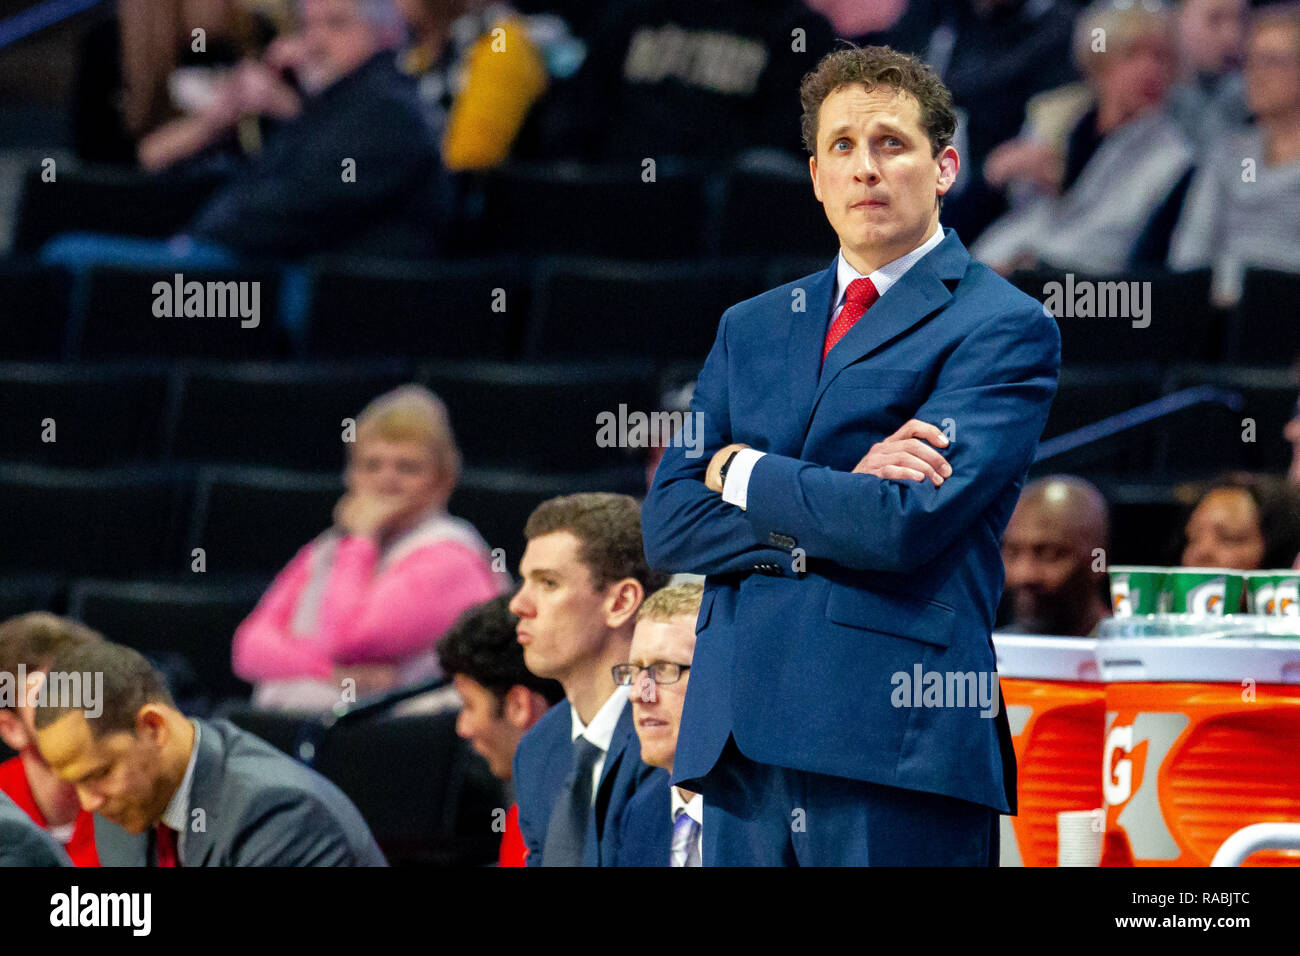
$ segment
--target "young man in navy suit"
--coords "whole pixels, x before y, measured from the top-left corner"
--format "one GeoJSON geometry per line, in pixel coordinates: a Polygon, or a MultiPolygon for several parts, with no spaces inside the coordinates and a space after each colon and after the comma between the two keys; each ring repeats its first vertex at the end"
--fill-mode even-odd
{"type": "Polygon", "coordinates": [[[998,540],[1016,502],[1054,395],[1059,368],[1059,332],[1041,305],[971,258],[955,233],[939,226],[940,201],[959,174],[951,96],[921,61],[880,46],[829,53],[802,82],[803,130],[813,189],[841,243],[829,268],[738,304],[725,312],[691,402],[702,419],[705,454],[696,459],[669,447],[643,508],[645,546],[653,567],[708,575],[672,781],[705,796],[703,864],[995,865],[999,814],[1015,811],[1015,766],[990,637],[1003,580],[998,540]]]}
{"type": "Polygon", "coordinates": [[[619,819],[628,800],[644,785],[666,786],[667,774],[642,763],[626,692],[615,684],[612,668],[627,661],[636,614],[646,595],[663,585],[667,577],[649,568],[641,542],[640,506],[634,498],[620,494],[585,493],[551,499],[538,506],[525,525],[527,545],[519,567],[524,582],[508,607],[520,620],[516,629],[526,666],[533,674],[558,680],[567,695],[523,736],[515,751],[513,773],[519,824],[528,851],[527,866],[610,866],[617,848],[617,828],[605,824],[619,819]]]}
{"type": "MultiPolygon", "coordinates": [[[[627,686],[643,762],[672,773],[684,702],[695,643],[695,625],[704,588],[699,583],[689,582],[666,587],[649,596],[638,613],[629,661],[615,670],[621,686],[627,686]]],[[[666,781],[663,786],[641,788],[628,804],[620,825],[620,844],[616,865],[698,867],[702,862],[703,796],[680,787],[669,787],[666,781]]]]}

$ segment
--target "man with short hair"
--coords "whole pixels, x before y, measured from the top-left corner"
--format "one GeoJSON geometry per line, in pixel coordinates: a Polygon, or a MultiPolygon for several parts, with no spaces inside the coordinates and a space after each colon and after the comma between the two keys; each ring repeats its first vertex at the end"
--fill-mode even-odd
{"type": "Polygon", "coordinates": [[[928,65],[884,47],[865,47],[830,53],[802,82],[803,128],[813,189],[840,241],[840,253],[825,269],[727,309],[694,392],[692,411],[701,417],[704,454],[697,459],[667,448],[644,506],[645,550],[653,567],[708,575],[697,624],[698,637],[674,764],[673,783],[705,796],[703,865],[997,865],[999,814],[1015,812],[1015,761],[990,638],[1002,583],[999,543],[1047,418],[1059,371],[1060,333],[1040,304],[973,260],[954,232],[940,228],[940,202],[959,173],[951,96],[928,65]],[[944,707],[899,702],[897,679],[920,672],[928,684],[957,673],[983,687],[991,702],[952,698],[944,707]]]}
{"type": "Polygon", "coordinates": [[[0,764],[0,790],[39,827],[49,832],[77,866],[99,866],[96,837],[112,826],[80,807],[75,789],[55,776],[37,750],[33,707],[29,706],[28,690],[47,668],[52,654],[65,644],[103,640],[98,633],[77,623],[45,612],[32,612],[0,623],[0,681],[6,681],[14,694],[12,701],[0,687],[0,739],[17,754],[0,764]]]}
{"type": "MultiPolygon", "coordinates": [[[[465,611],[436,647],[442,672],[450,676],[462,703],[455,729],[487,762],[492,773],[508,784],[512,783],[514,753],[522,736],[553,706],[564,699],[564,689],[558,682],[533,675],[525,666],[522,648],[515,637],[517,620],[508,608],[510,596],[499,596],[465,611]]],[[[518,822],[518,805],[512,803],[507,815],[499,859],[500,866],[524,866],[526,850],[518,822]]]]}
{"type": "Polygon", "coordinates": [[[612,667],[627,661],[637,611],[646,595],[664,584],[667,577],[649,568],[642,548],[640,508],[635,499],[621,494],[585,493],[549,499],[532,512],[525,527],[527,545],[519,567],[524,582],[509,605],[520,619],[516,631],[527,668],[536,675],[556,679],[564,688],[566,700],[549,711],[520,741],[514,756],[514,776],[520,826],[527,846],[529,866],[611,865],[616,853],[618,833],[607,821],[616,821],[630,797],[643,786],[666,781],[666,773],[642,764],[627,696],[614,682],[612,667]]]}
{"type": "Polygon", "coordinates": [[[1027,483],[1001,540],[1006,592],[1013,616],[1005,632],[1088,637],[1100,621],[1110,615],[1109,601],[1105,594],[1107,582],[1105,554],[1108,547],[1108,509],[1105,499],[1093,484],[1073,476],[1055,475],[1027,483]]]}
{"type": "MultiPolygon", "coordinates": [[[[672,774],[682,712],[695,644],[695,628],[704,586],[696,581],[663,588],[649,596],[639,611],[628,663],[616,668],[617,683],[628,688],[643,762],[672,774]]],[[[703,820],[703,796],[680,786],[644,787],[629,802],[620,824],[620,843],[616,866],[700,867],[703,820]]]]}
{"type": "Polygon", "coordinates": [[[138,652],[106,641],[65,646],[50,657],[49,675],[93,675],[100,714],[81,709],[85,701],[49,694],[34,716],[38,748],[54,774],[75,787],[83,807],[119,825],[131,837],[110,851],[99,849],[102,865],[211,866],[382,866],[387,865],[361,814],[330,781],[229,722],[189,719],[177,710],[160,674],[138,652]]]}

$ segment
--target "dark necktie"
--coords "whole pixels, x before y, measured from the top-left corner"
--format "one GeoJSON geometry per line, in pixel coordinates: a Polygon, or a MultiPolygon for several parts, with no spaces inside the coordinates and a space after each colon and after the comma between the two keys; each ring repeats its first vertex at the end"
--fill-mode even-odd
{"type": "Polygon", "coordinates": [[[853,280],[846,289],[845,304],[828,329],[824,344],[822,359],[823,363],[830,350],[835,346],[879,297],[877,290],[872,281],[866,277],[853,280]]]}
{"type": "Polygon", "coordinates": [[[178,852],[178,832],[162,823],[156,826],[156,854],[158,867],[181,867],[178,852]]]}
{"type": "Polygon", "coordinates": [[[582,866],[588,826],[592,809],[593,773],[596,762],[605,752],[580,735],[573,743],[573,771],[559,795],[549,822],[543,853],[542,866],[582,866]]]}

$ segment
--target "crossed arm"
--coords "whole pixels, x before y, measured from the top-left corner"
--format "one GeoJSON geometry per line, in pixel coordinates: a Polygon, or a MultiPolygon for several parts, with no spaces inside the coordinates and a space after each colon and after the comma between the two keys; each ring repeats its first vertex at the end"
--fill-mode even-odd
{"type": "Polygon", "coordinates": [[[911,420],[869,450],[850,472],[787,456],[765,453],[750,473],[745,510],[723,501],[718,471],[732,450],[726,315],[697,384],[691,411],[702,413],[705,456],[688,460],[684,448],[668,448],[643,509],[644,548],[652,565],[667,570],[714,574],[752,570],[757,563],[774,564],[794,577],[788,551],[772,545],[773,536],[793,538],[807,557],[829,560],[846,568],[909,571],[933,559],[969,527],[1008,484],[1018,480],[1030,463],[1054,393],[1059,361],[1059,335],[1051,319],[1028,305],[988,319],[962,340],[941,368],[934,389],[911,420]],[[934,423],[948,420],[955,426],[955,440],[946,445],[934,423]],[[946,458],[925,442],[946,450],[946,458]]]}

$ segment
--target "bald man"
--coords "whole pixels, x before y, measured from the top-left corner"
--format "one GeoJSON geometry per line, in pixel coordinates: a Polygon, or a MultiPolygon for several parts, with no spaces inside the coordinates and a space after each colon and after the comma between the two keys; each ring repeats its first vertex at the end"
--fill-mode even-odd
{"type": "Polygon", "coordinates": [[[1073,476],[1050,476],[1027,484],[1003,535],[1002,552],[1006,574],[1005,591],[1013,616],[1005,631],[1066,636],[1088,636],[1100,621],[1111,613],[1105,589],[1105,550],[1108,546],[1108,505],[1094,485],[1073,476]]]}

